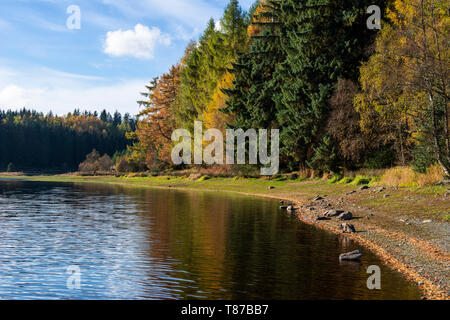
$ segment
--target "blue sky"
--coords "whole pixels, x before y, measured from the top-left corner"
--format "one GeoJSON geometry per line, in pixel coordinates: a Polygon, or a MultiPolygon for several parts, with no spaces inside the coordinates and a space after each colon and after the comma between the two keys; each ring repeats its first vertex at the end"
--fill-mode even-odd
{"type": "MultiPolygon", "coordinates": [[[[0,109],[18,109],[24,107],[35,109],[45,113],[51,110],[60,115],[78,108],[92,110],[106,109],[112,112],[116,110],[137,114],[139,109],[135,102],[139,97],[139,93],[152,78],[166,72],[170,66],[180,59],[189,40],[198,38],[210,17],[219,19],[229,0],[33,0],[1,0],[0,5],[0,109]],[[69,29],[66,24],[71,14],[66,12],[70,5],[77,5],[81,11],[80,29],[69,29]]],[[[243,9],[248,9],[255,0],[240,0],[243,9]]]]}

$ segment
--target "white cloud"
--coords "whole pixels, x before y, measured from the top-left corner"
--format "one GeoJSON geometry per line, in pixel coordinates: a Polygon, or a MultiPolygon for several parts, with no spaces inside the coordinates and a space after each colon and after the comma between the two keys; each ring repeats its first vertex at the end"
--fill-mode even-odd
{"type": "Polygon", "coordinates": [[[174,35],[175,41],[180,39],[185,41],[194,39],[198,37],[201,31],[205,28],[208,21],[211,17],[218,19],[222,16],[224,7],[229,0],[219,0],[215,1],[207,0],[102,0],[103,4],[114,7],[124,16],[133,21],[144,21],[149,20],[164,24],[166,31],[174,35]]]}
{"type": "Polygon", "coordinates": [[[160,45],[168,46],[171,42],[171,39],[169,35],[162,33],[160,29],[156,27],[149,28],[138,23],[133,30],[128,30],[124,31],[120,30],[108,32],[106,38],[104,52],[109,55],[118,57],[123,56],[128,56],[145,59],[152,59],[154,56],[155,46],[160,45]]]}
{"type": "Polygon", "coordinates": [[[26,105],[31,102],[29,96],[26,91],[25,89],[15,85],[9,85],[0,90],[0,105],[8,106],[11,105],[18,104],[16,105],[22,106],[26,105]]]}

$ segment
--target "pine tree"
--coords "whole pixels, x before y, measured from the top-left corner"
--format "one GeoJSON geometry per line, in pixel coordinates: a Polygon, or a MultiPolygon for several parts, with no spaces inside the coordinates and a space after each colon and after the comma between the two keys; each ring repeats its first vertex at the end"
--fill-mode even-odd
{"type": "Polygon", "coordinates": [[[277,65],[283,60],[283,52],[281,51],[279,33],[279,24],[273,21],[277,21],[276,13],[279,8],[278,1],[272,1],[262,5],[265,9],[255,10],[260,13],[255,15],[252,21],[252,25],[258,25],[258,32],[252,31],[252,41],[248,52],[239,54],[238,58],[231,71],[235,77],[232,88],[224,91],[228,97],[227,107],[223,111],[227,113],[231,113],[235,115],[235,121],[233,127],[245,129],[249,128],[262,129],[277,128],[275,103],[272,98],[279,88],[279,83],[273,81],[273,74],[277,65]]]}
{"type": "Polygon", "coordinates": [[[247,19],[247,15],[239,5],[238,0],[231,0],[227,6],[220,22],[220,26],[219,30],[224,37],[224,41],[225,49],[228,51],[227,58],[230,61],[236,57],[236,53],[245,49],[246,44],[247,40],[247,30],[248,24],[247,19]]]}
{"type": "Polygon", "coordinates": [[[329,111],[329,101],[336,83],[341,78],[356,80],[358,76],[358,65],[364,58],[364,50],[372,38],[366,26],[366,9],[374,1],[328,0],[281,0],[280,5],[282,14],[280,18],[284,25],[281,29],[281,44],[286,55],[285,61],[279,65],[274,78],[282,87],[280,93],[275,95],[274,99],[277,105],[277,111],[280,128],[281,153],[291,159],[291,163],[303,166],[313,157],[319,145],[324,142],[325,128],[329,111]]]}
{"type": "Polygon", "coordinates": [[[176,65],[171,68],[169,72],[158,78],[153,79],[151,83],[146,89],[149,91],[141,94],[148,99],[138,102],[145,107],[139,115],[141,119],[135,134],[138,140],[131,148],[131,162],[134,162],[137,167],[146,166],[153,169],[161,169],[162,167],[170,165],[171,141],[171,135],[175,128],[174,103],[179,91],[180,81],[181,65],[176,65]]]}

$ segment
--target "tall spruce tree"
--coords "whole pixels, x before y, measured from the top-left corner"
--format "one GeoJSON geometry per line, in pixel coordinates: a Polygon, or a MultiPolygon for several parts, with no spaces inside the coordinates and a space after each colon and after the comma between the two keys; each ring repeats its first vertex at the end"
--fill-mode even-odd
{"type": "MultiPolygon", "coordinates": [[[[281,44],[286,56],[285,61],[278,66],[273,80],[281,84],[281,90],[274,97],[277,107],[277,116],[281,130],[281,153],[290,159],[291,168],[298,165],[305,166],[312,157],[320,144],[326,141],[328,145],[320,150],[330,149],[330,142],[328,138],[324,139],[326,133],[325,128],[329,110],[329,101],[336,83],[341,78],[357,80],[358,76],[358,66],[364,58],[364,50],[373,38],[373,32],[366,27],[366,11],[367,7],[384,1],[363,0],[359,1],[345,0],[280,0],[281,13],[280,20],[285,25],[281,29],[281,44]]],[[[317,163],[312,160],[311,164],[317,163]]]]}
{"type": "Polygon", "coordinates": [[[260,30],[258,34],[252,36],[250,48],[247,52],[240,54],[236,62],[231,70],[235,77],[232,88],[224,91],[228,97],[227,106],[223,111],[227,113],[233,113],[235,116],[235,120],[232,126],[238,128],[263,128],[265,129],[278,127],[276,119],[276,113],[275,104],[272,98],[279,88],[279,83],[273,81],[273,75],[277,66],[283,59],[283,53],[280,46],[280,24],[277,17],[279,6],[278,1],[271,1],[261,5],[262,9],[252,18],[252,25],[258,25],[260,30]]]}
{"type": "Polygon", "coordinates": [[[236,58],[236,53],[240,51],[244,50],[247,42],[247,31],[248,23],[247,14],[239,5],[238,0],[230,0],[230,1],[225,10],[222,18],[220,21],[220,25],[219,30],[224,37],[224,41],[225,49],[227,53],[228,62],[236,58]]]}

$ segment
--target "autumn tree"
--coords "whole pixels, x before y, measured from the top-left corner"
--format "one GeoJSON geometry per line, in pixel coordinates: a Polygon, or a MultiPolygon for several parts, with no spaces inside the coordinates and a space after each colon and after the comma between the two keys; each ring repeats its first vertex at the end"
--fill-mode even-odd
{"type": "Polygon", "coordinates": [[[99,170],[103,172],[107,172],[112,170],[114,164],[113,163],[110,156],[106,154],[103,155],[103,156],[98,159],[98,164],[99,170]]]}
{"type": "Polygon", "coordinates": [[[205,128],[213,128],[221,130],[224,134],[227,124],[234,122],[234,116],[231,114],[227,115],[221,111],[226,107],[227,97],[223,91],[232,87],[232,83],[234,79],[234,75],[228,72],[222,77],[222,80],[218,84],[214,92],[211,100],[208,104],[206,108],[201,117],[204,122],[205,128]]]}
{"type": "Polygon", "coordinates": [[[358,92],[358,85],[352,81],[347,79],[340,79],[336,85],[329,102],[330,108],[330,112],[326,129],[330,136],[336,142],[338,157],[342,160],[344,167],[353,169],[364,159],[370,139],[361,132],[360,125],[360,118],[353,106],[353,99],[358,92]]]}
{"type": "Polygon", "coordinates": [[[271,9],[267,2],[267,0],[256,1],[249,13],[250,15],[250,22],[247,31],[248,37],[251,39],[261,34],[264,29],[264,26],[268,23],[272,21],[272,16],[268,17],[264,17],[264,13],[269,13],[271,9]]]}
{"type": "Polygon", "coordinates": [[[388,17],[392,24],[385,24],[376,44],[376,53],[361,68],[361,79],[362,93],[355,98],[355,104],[361,115],[363,128],[367,129],[367,124],[371,124],[374,115],[379,119],[389,122],[398,129],[398,140],[402,150],[409,145],[408,140],[413,140],[416,147],[415,160],[422,162],[421,169],[433,162],[438,162],[448,176],[450,172],[449,126],[449,73],[450,57],[449,34],[450,20],[448,16],[450,2],[443,0],[396,0],[392,9],[388,11],[388,17]]]}
{"type": "Polygon", "coordinates": [[[79,171],[84,173],[88,173],[95,174],[99,171],[98,165],[98,161],[100,157],[99,153],[94,149],[93,151],[86,156],[86,160],[79,164],[79,171]]]}
{"type": "Polygon", "coordinates": [[[83,173],[96,174],[100,172],[110,172],[113,167],[113,163],[109,155],[105,154],[102,157],[95,149],[87,155],[85,160],[79,166],[79,171],[83,173]]]}
{"type": "Polygon", "coordinates": [[[134,158],[140,154],[145,154],[145,163],[148,168],[159,168],[170,165],[171,145],[172,145],[171,138],[172,133],[175,129],[175,119],[173,109],[173,105],[179,91],[181,67],[179,64],[172,67],[169,72],[153,80],[147,88],[147,92],[142,94],[146,99],[138,103],[145,108],[139,115],[140,120],[136,132],[136,136],[139,141],[134,149],[134,158]]]}

